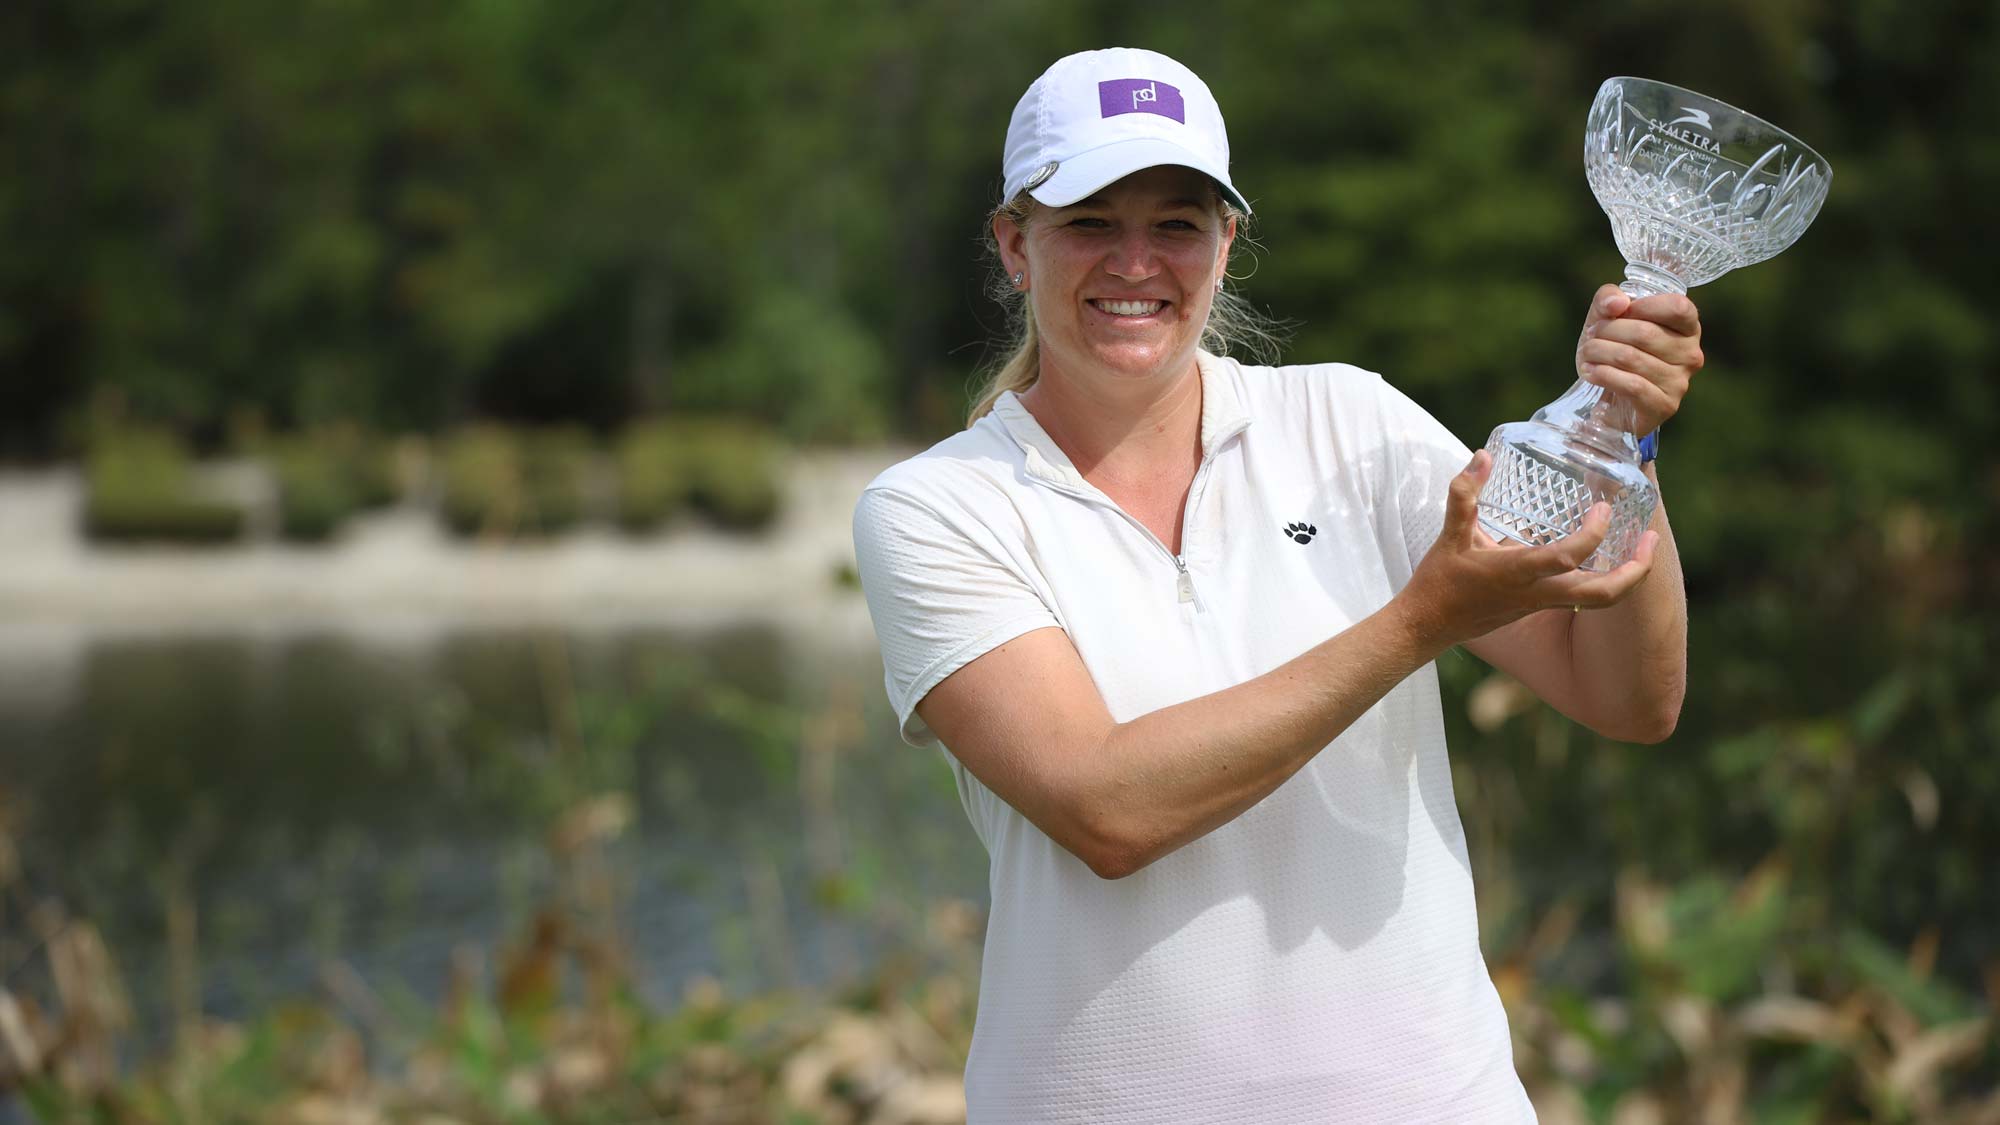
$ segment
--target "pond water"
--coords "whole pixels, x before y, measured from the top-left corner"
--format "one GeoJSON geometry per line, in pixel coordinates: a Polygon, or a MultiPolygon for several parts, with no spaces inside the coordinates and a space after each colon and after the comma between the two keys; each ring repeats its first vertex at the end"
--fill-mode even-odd
{"type": "Polygon", "coordinates": [[[202,1010],[230,1018],[318,989],[328,965],[346,964],[377,992],[433,999],[446,981],[454,949],[471,944],[493,956],[525,935],[538,908],[565,891],[565,868],[550,833],[578,805],[610,795],[631,820],[607,845],[616,909],[642,993],[666,1006],[696,977],[717,978],[732,995],[843,981],[920,942],[927,909],[944,900],[985,901],[985,862],[940,756],[898,740],[864,615],[860,629],[800,630],[777,624],[351,631],[223,630],[193,635],[0,636],[0,794],[24,871],[0,918],[7,965],[29,978],[38,962],[22,907],[51,898],[102,927],[147,1030],[157,1032],[169,1012],[168,915],[173,904],[192,905],[202,1010]]]}

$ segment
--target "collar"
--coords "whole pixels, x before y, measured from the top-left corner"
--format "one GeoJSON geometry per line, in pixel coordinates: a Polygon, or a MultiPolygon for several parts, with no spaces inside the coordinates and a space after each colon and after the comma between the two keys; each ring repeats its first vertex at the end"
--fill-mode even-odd
{"type": "MultiPolygon", "coordinates": [[[[1201,446],[1203,462],[1210,459],[1225,441],[1246,429],[1252,421],[1237,387],[1237,373],[1235,361],[1200,350],[1197,354],[1197,367],[1202,386],[1201,446]]],[[[1018,392],[1008,391],[998,397],[991,411],[1024,450],[1028,475],[1076,488],[1089,487],[1080,472],[1019,399],[1018,392]]]]}

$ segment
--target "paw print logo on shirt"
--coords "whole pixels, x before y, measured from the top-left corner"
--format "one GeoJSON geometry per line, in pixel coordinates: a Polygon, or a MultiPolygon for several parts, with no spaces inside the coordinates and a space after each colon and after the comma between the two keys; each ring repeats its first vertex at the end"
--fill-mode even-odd
{"type": "Polygon", "coordinates": [[[1298,522],[1287,524],[1283,530],[1285,536],[1300,544],[1308,544],[1317,533],[1317,528],[1307,523],[1298,522]]]}

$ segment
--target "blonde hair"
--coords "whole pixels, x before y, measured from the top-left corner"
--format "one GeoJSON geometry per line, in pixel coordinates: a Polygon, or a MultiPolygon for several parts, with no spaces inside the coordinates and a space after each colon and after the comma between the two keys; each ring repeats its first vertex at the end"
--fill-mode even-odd
{"type": "MultiPolygon", "coordinates": [[[[989,286],[992,297],[1008,309],[1013,342],[974,399],[967,420],[968,427],[987,414],[1003,392],[1024,392],[1036,382],[1040,369],[1039,343],[1031,305],[1026,293],[1015,288],[1001,265],[989,286]]],[[[1286,327],[1253,306],[1241,295],[1226,285],[1215,294],[1201,337],[1200,347],[1215,355],[1233,355],[1258,363],[1275,363],[1283,347],[1286,327]]],[[[996,265],[1000,262],[998,244],[991,232],[992,219],[1003,218],[1024,229],[1040,206],[1025,191],[996,207],[987,224],[987,247],[996,265]]],[[[1231,252],[1231,265],[1241,255],[1254,253],[1255,246],[1247,231],[1249,216],[1216,191],[1213,195],[1224,221],[1235,220],[1237,233],[1231,252]]]]}

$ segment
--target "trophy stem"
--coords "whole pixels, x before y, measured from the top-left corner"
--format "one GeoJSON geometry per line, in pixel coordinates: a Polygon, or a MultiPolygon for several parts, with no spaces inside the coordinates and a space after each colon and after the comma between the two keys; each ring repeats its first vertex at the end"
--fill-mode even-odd
{"type": "Polygon", "coordinates": [[[1640,262],[1628,262],[1626,269],[1626,280],[1620,284],[1620,289],[1635,299],[1666,293],[1686,294],[1687,288],[1678,277],[1664,270],[1640,262]]]}
{"type": "Polygon", "coordinates": [[[1637,464],[1637,413],[1629,400],[1600,386],[1579,379],[1561,396],[1543,407],[1532,416],[1533,421],[1547,423],[1569,432],[1607,457],[1629,458],[1637,464]]]}

